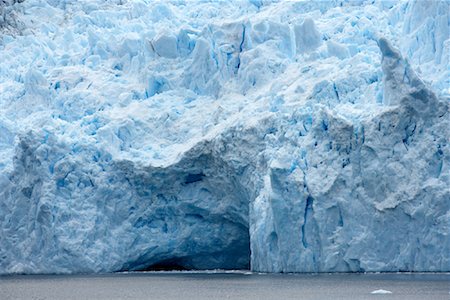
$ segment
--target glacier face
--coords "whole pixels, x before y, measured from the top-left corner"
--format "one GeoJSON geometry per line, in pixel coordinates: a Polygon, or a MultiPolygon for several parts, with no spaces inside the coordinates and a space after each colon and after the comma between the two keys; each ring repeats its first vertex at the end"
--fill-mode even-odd
{"type": "Polygon", "coordinates": [[[0,38],[0,273],[62,273],[152,269],[156,266],[179,267],[199,269],[242,268],[268,272],[431,271],[450,271],[449,111],[449,2],[397,1],[235,1],[26,1],[1,8],[0,38]]]}

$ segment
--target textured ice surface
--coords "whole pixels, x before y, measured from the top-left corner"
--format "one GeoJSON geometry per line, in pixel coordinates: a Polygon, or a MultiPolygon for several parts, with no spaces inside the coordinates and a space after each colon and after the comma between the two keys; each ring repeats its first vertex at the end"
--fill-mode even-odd
{"type": "Polygon", "coordinates": [[[29,0],[2,7],[0,25],[0,273],[58,273],[139,270],[162,266],[191,269],[240,268],[271,272],[399,271],[450,271],[449,112],[449,1],[317,1],[73,1],[29,0]]]}

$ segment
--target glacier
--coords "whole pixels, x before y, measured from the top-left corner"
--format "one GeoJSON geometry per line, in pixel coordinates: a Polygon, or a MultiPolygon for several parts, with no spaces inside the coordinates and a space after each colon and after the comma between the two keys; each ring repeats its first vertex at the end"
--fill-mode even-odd
{"type": "Polygon", "coordinates": [[[168,269],[248,269],[261,272],[343,272],[450,271],[450,176],[449,127],[450,74],[449,1],[278,1],[260,0],[218,1],[36,0],[16,1],[0,1],[0,274],[83,273],[168,269]]]}

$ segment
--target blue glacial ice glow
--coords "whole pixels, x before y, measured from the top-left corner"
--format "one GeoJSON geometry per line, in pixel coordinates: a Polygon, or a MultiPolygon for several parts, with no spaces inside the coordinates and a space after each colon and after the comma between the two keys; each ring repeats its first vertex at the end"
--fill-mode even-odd
{"type": "Polygon", "coordinates": [[[450,177],[449,127],[450,72],[449,1],[129,1],[125,0],[97,1],[7,0],[0,3],[0,274],[103,272],[169,267],[192,269],[247,269],[269,272],[429,271],[450,271],[450,177]]]}

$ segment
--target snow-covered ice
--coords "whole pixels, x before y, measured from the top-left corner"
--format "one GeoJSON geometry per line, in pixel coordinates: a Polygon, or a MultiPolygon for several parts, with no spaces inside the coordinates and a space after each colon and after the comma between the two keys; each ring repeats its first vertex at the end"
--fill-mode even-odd
{"type": "Polygon", "coordinates": [[[141,270],[156,267],[183,267],[189,269],[250,269],[257,272],[423,271],[450,271],[449,111],[450,81],[449,1],[243,1],[161,1],[93,0],[89,1],[13,0],[0,3],[0,273],[60,273],[141,270]]]}

